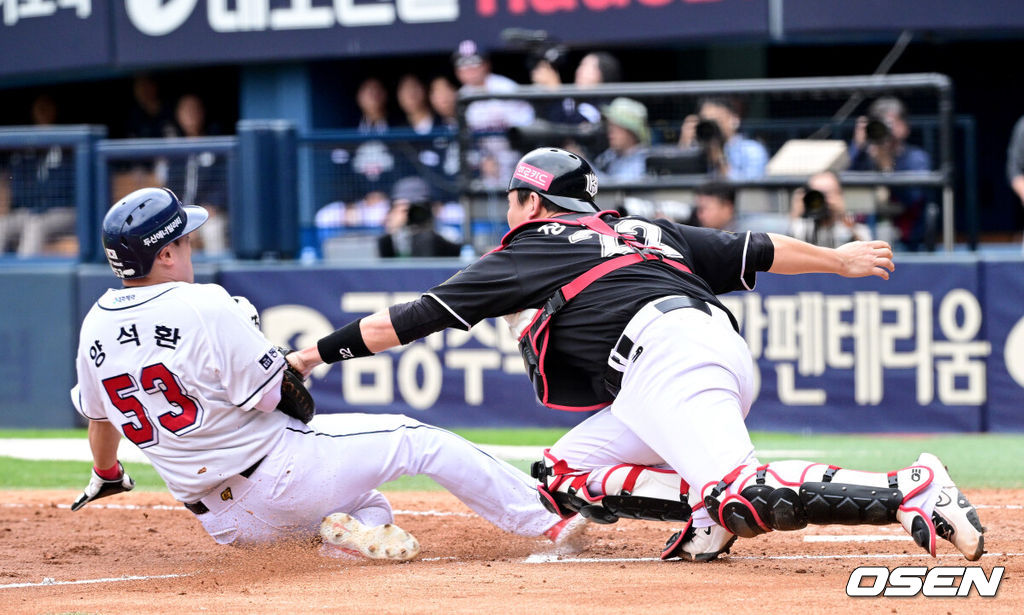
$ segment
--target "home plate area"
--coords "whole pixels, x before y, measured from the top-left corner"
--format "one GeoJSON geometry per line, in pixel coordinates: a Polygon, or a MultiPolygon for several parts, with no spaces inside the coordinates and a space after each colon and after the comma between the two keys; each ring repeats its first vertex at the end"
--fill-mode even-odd
{"type": "Polygon", "coordinates": [[[985,557],[969,563],[947,542],[940,542],[938,559],[930,558],[896,526],[814,526],[798,532],[778,532],[736,542],[730,553],[709,564],[659,561],[660,549],[679,524],[624,520],[612,525],[591,525],[580,553],[557,553],[545,540],[508,535],[491,526],[446,492],[390,492],[397,523],[418,537],[423,551],[413,562],[323,558],[315,545],[290,543],[254,548],[221,547],[205,534],[196,518],[164,493],[129,493],[101,500],[73,514],[67,507],[78,493],[69,491],[4,491],[0,506],[0,599],[4,613],[176,613],[187,612],[248,613],[340,612],[435,613],[539,612],[561,605],[595,612],[664,613],[666,608],[710,607],[784,613],[836,613],[853,609],[905,613],[965,612],[1020,613],[1024,598],[1024,513],[1020,491],[972,489],[969,494],[987,528],[985,557]],[[991,574],[994,567],[1005,568],[997,597],[984,599],[972,591],[967,597],[937,598],[847,597],[846,590],[852,571],[860,566],[899,567],[972,566],[991,574]]]}

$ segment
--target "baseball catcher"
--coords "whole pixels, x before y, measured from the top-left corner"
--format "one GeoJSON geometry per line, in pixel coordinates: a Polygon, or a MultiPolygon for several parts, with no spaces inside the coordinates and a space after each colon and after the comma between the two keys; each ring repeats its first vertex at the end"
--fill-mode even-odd
{"type": "Polygon", "coordinates": [[[450,327],[467,329],[484,318],[509,316],[533,387],[541,403],[558,410],[598,410],[558,441],[535,468],[543,502],[560,516],[579,512],[598,522],[624,517],[659,518],[688,522],[686,530],[670,539],[661,556],[707,561],[728,550],[736,538],[816,524],[900,523],[919,545],[935,556],[937,538],[949,541],[971,561],[983,553],[983,530],[975,510],[936,457],[923,453],[914,465],[887,473],[871,473],[800,461],[759,463],[745,425],[755,392],[751,355],[734,318],[716,295],[753,288],[759,271],[779,274],[828,273],[854,278],[874,276],[886,281],[894,268],[890,246],[883,241],[853,242],[834,249],[814,246],[784,235],[749,232],[737,234],[603,211],[595,204],[599,180],[588,162],[578,155],[555,148],[539,148],[518,161],[508,187],[508,232],[499,247],[414,301],[395,306],[343,326],[313,346],[289,355],[289,361],[304,373],[318,364],[367,356],[450,327]]]}

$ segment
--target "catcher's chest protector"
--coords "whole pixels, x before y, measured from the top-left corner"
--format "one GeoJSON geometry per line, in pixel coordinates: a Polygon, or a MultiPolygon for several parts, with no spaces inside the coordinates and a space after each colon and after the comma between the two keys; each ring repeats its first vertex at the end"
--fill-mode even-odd
{"type": "Polygon", "coordinates": [[[657,249],[639,243],[634,236],[620,234],[597,216],[588,216],[572,221],[560,221],[561,224],[584,227],[600,234],[615,237],[634,250],[632,253],[607,260],[585,272],[559,289],[545,303],[519,337],[519,348],[524,360],[525,366],[539,400],[546,406],[554,409],[570,411],[590,411],[605,407],[612,402],[593,399],[582,399],[578,391],[560,390],[558,383],[549,380],[545,362],[550,335],[550,324],[553,317],[575,297],[594,282],[604,276],[623,267],[640,262],[658,260],[687,273],[693,273],[686,265],[663,257],[657,249]]]}

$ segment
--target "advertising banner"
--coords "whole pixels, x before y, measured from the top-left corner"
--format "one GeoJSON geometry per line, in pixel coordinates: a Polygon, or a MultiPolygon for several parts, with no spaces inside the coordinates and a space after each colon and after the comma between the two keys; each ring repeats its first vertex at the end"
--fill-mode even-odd
{"type": "Polygon", "coordinates": [[[113,61],[113,52],[111,43],[110,12],[111,6],[117,4],[94,0],[0,0],[0,76],[48,71],[110,66],[113,61]]]}
{"type": "Polygon", "coordinates": [[[986,419],[986,431],[1024,431],[1024,264],[1019,261],[986,263],[984,268],[986,317],[984,333],[991,342],[991,354],[988,371],[989,379],[986,419]]]}
{"type": "Polygon", "coordinates": [[[969,30],[1001,30],[1024,27],[1024,3],[1001,0],[973,0],[967,3],[960,0],[901,0],[897,2],[890,0],[784,0],[782,12],[783,29],[789,36],[810,33],[833,35],[856,32],[897,32],[903,29],[953,31],[963,33],[969,30]]]}
{"type": "Polygon", "coordinates": [[[625,42],[734,37],[764,38],[768,33],[767,0],[232,0],[127,0],[116,9],[115,25],[119,64],[126,66],[173,62],[274,61],[381,54],[452,53],[461,39],[474,38],[483,46],[504,46],[500,34],[505,28],[542,29],[563,43],[625,42]]]}
{"type": "MultiPolygon", "coordinates": [[[[557,412],[541,406],[534,396],[515,342],[505,323],[489,319],[478,324],[469,332],[452,330],[436,333],[422,340],[374,356],[322,366],[312,374],[312,390],[319,412],[404,413],[423,421],[444,426],[573,426],[583,417],[578,413],[557,412]]],[[[303,348],[348,322],[392,305],[417,298],[421,292],[451,277],[456,268],[427,268],[345,269],[308,269],[281,271],[223,271],[219,281],[233,294],[245,295],[260,311],[263,331],[273,342],[295,348],[303,348]]]]}
{"type": "MultiPolygon", "coordinates": [[[[969,260],[940,263],[902,263],[888,283],[876,278],[851,280],[827,275],[788,276],[761,274],[755,291],[727,295],[722,298],[737,317],[755,363],[760,390],[747,421],[751,428],[789,431],[910,433],[1024,429],[1024,415],[1018,403],[1024,388],[1024,305],[1006,301],[1007,296],[1024,297],[1018,263],[993,265],[969,260]]],[[[581,414],[548,410],[535,400],[515,343],[505,323],[487,319],[468,332],[450,330],[376,356],[324,366],[313,374],[313,392],[321,412],[359,411],[407,413],[428,422],[448,426],[570,426],[582,420],[581,414]]],[[[382,269],[235,270],[221,272],[220,281],[232,293],[248,296],[261,312],[264,332],[277,343],[304,348],[341,325],[398,302],[410,300],[455,272],[454,267],[398,267],[382,269]]]]}

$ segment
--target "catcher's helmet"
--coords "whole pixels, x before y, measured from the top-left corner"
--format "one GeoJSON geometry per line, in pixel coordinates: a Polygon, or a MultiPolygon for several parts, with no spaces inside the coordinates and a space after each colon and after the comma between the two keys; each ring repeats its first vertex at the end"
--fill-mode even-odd
{"type": "Polygon", "coordinates": [[[558,148],[546,147],[536,149],[523,156],[516,165],[508,187],[509,191],[522,188],[534,191],[558,206],[575,212],[592,213],[600,210],[594,202],[597,192],[597,176],[588,162],[576,154],[558,148]]]}
{"type": "Polygon", "coordinates": [[[102,241],[108,261],[116,276],[125,279],[145,277],[150,271],[156,256],[164,246],[196,229],[208,219],[208,213],[200,206],[183,206],[174,193],[166,188],[144,188],[131,193],[113,205],[105,215],[102,226],[102,241]]]}

